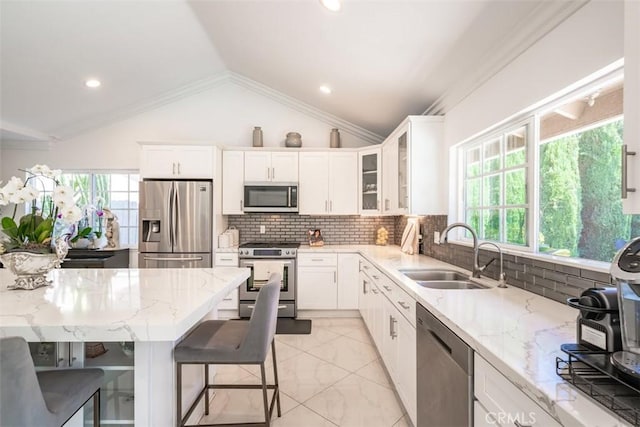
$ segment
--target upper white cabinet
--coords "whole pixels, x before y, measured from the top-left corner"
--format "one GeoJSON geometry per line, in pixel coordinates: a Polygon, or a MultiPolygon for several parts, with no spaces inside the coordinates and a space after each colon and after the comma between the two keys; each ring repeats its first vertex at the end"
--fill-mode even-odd
{"type": "Polygon", "coordinates": [[[448,183],[446,173],[446,160],[443,144],[443,117],[437,116],[410,116],[403,121],[383,144],[382,149],[382,181],[383,193],[382,214],[402,214],[446,214],[447,210],[446,196],[448,183]]]}
{"type": "Polygon", "coordinates": [[[632,156],[627,156],[627,188],[635,188],[635,192],[628,192],[625,200],[623,197],[623,212],[629,214],[640,214],[640,24],[640,3],[636,0],[626,0],[624,14],[625,23],[624,28],[625,32],[624,95],[624,142],[627,146],[627,150],[636,154],[632,156]]]}
{"type": "Polygon", "coordinates": [[[342,152],[300,152],[299,192],[299,214],[314,215],[350,215],[358,213],[357,199],[358,185],[357,171],[358,167],[358,156],[356,152],[346,151],[342,152]]]}
{"type": "Polygon", "coordinates": [[[381,148],[374,148],[365,150],[359,151],[359,210],[361,214],[381,214],[382,177],[381,168],[381,148]]]}
{"type": "Polygon", "coordinates": [[[298,152],[284,152],[276,151],[272,152],[266,151],[247,151],[244,155],[244,181],[249,182],[298,182],[298,152]]]}
{"type": "Polygon", "coordinates": [[[196,178],[213,179],[214,175],[214,146],[168,145],[149,145],[143,145],[141,149],[141,157],[140,174],[142,178],[186,178],[184,179],[196,178]]]}
{"type": "Polygon", "coordinates": [[[224,215],[235,214],[243,214],[244,180],[244,151],[229,151],[225,150],[222,154],[222,179],[224,184],[222,187],[222,212],[224,215]]]}

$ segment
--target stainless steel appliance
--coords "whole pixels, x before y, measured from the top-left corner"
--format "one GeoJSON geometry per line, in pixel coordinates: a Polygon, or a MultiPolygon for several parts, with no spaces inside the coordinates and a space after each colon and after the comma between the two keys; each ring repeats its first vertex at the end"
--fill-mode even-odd
{"type": "Polygon", "coordinates": [[[417,335],[417,427],[454,427],[473,426],[473,351],[468,345],[425,309],[422,305],[418,304],[416,313],[417,323],[416,331],[417,335]]]}
{"type": "Polygon", "coordinates": [[[255,280],[255,274],[256,263],[267,262],[282,263],[282,278],[278,311],[278,317],[286,317],[295,318],[297,309],[296,302],[296,259],[299,243],[274,243],[253,242],[239,245],[239,267],[246,267],[251,269],[251,274],[249,278],[239,289],[239,317],[244,318],[249,317],[254,307],[258,292],[261,286],[265,285],[267,280],[255,280]]]}
{"type": "Polygon", "coordinates": [[[603,288],[591,288],[584,290],[579,298],[569,298],[567,302],[569,306],[580,310],[577,320],[577,342],[582,345],[610,352],[622,350],[620,319],[618,304],[618,293],[616,287],[605,287],[603,288]]]}
{"type": "Polygon", "coordinates": [[[640,378],[640,237],[631,241],[617,253],[611,265],[611,274],[617,283],[618,295],[618,302],[620,310],[620,318],[622,334],[622,350],[612,354],[611,359],[613,364],[622,371],[636,378],[640,378]]]}
{"type": "Polygon", "coordinates": [[[298,212],[298,183],[258,183],[246,182],[244,185],[244,204],[243,208],[244,212],[298,212]]]}
{"type": "Polygon", "coordinates": [[[145,180],[140,183],[139,233],[139,268],[204,268],[212,266],[212,182],[207,180],[197,181],[145,180]]]}

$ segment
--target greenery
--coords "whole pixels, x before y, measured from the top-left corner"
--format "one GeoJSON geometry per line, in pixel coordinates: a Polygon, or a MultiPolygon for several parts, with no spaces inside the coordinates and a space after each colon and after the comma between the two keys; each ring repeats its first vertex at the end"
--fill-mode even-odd
{"type": "Polygon", "coordinates": [[[559,138],[541,145],[540,152],[540,231],[539,242],[541,251],[557,254],[610,262],[622,243],[640,234],[640,216],[623,215],[620,194],[621,165],[620,160],[623,131],[623,121],[619,120],[573,135],[559,138]]]}
{"type": "Polygon", "coordinates": [[[80,218],[80,209],[75,205],[72,188],[61,185],[56,178],[61,174],[59,170],[51,170],[45,165],[36,165],[31,168],[23,171],[28,175],[24,183],[21,178],[13,176],[6,185],[0,189],[0,205],[14,204],[13,215],[1,218],[0,223],[4,237],[0,251],[27,251],[47,253],[52,251],[52,239],[57,222],[74,223],[80,218]],[[44,196],[41,203],[42,209],[39,210],[36,203],[40,195],[39,191],[29,183],[41,180],[50,180],[54,183],[53,196],[44,196]],[[31,201],[32,208],[31,213],[24,215],[16,221],[17,206],[31,201]]]}

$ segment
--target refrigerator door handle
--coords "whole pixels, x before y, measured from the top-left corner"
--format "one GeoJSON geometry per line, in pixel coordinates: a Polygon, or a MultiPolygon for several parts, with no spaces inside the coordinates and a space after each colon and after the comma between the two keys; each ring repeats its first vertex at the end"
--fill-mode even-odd
{"type": "Polygon", "coordinates": [[[143,260],[148,261],[202,261],[203,257],[200,256],[196,257],[152,257],[144,256],[143,260]]]}
{"type": "Polygon", "coordinates": [[[172,231],[173,235],[172,240],[172,246],[174,251],[176,251],[175,245],[176,247],[178,240],[177,231],[180,218],[178,218],[179,204],[179,192],[174,181],[173,188],[173,208],[171,213],[173,225],[172,226],[172,231]]]}
{"type": "Polygon", "coordinates": [[[172,249],[173,249],[173,230],[174,226],[173,211],[173,194],[174,190],[173,185],[172,185],[169,191],[168,203],[169,221],[169,244],[172,249]]]}

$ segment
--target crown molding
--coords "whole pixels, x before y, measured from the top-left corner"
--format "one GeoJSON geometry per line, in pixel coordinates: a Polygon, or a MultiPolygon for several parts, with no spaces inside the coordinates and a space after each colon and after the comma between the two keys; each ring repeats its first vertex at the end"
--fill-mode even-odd
{"type": "Polygon", "coordinates": [[[263,84],[239,74],[233,72],[229,72],[230,81],[236,84],[268,98],[297,111],[307,115],[360,138],[370,144],[380,144],[384,139],[384,137],[320,109],[283,93],[263,84]]]}
{"type": "Polygon", "coordinates": [[[226,71],[215,75],[199,80],[163,94],[157,97],[121,109],[111,114],[103,115],[99,118],[82,121],[76,124],[59,129],[57,133],[60,138],[69,138],[88,131],[111,124],[166,105],[220,86],[227,83],[232,83],[250,90],[295,110],[324,122],[362,139],[371,144],[378,144],[382,142],[384,137],[303,102],[258,82],[233,72],[226,71]]]}
{"type": "Polygon", "coordinates": [[[526,16],[513,26],[514,31],[506,35],[496,44],[497,48],[493,48],[484,55],[479,62],[480,66],[456,83],[422,113],[426,115],[436,115],[445,114],[518,57],[529,48],[589,2],[591,0],[571,0],[573,1],[550,2],[541,2],[526,16]]]}

